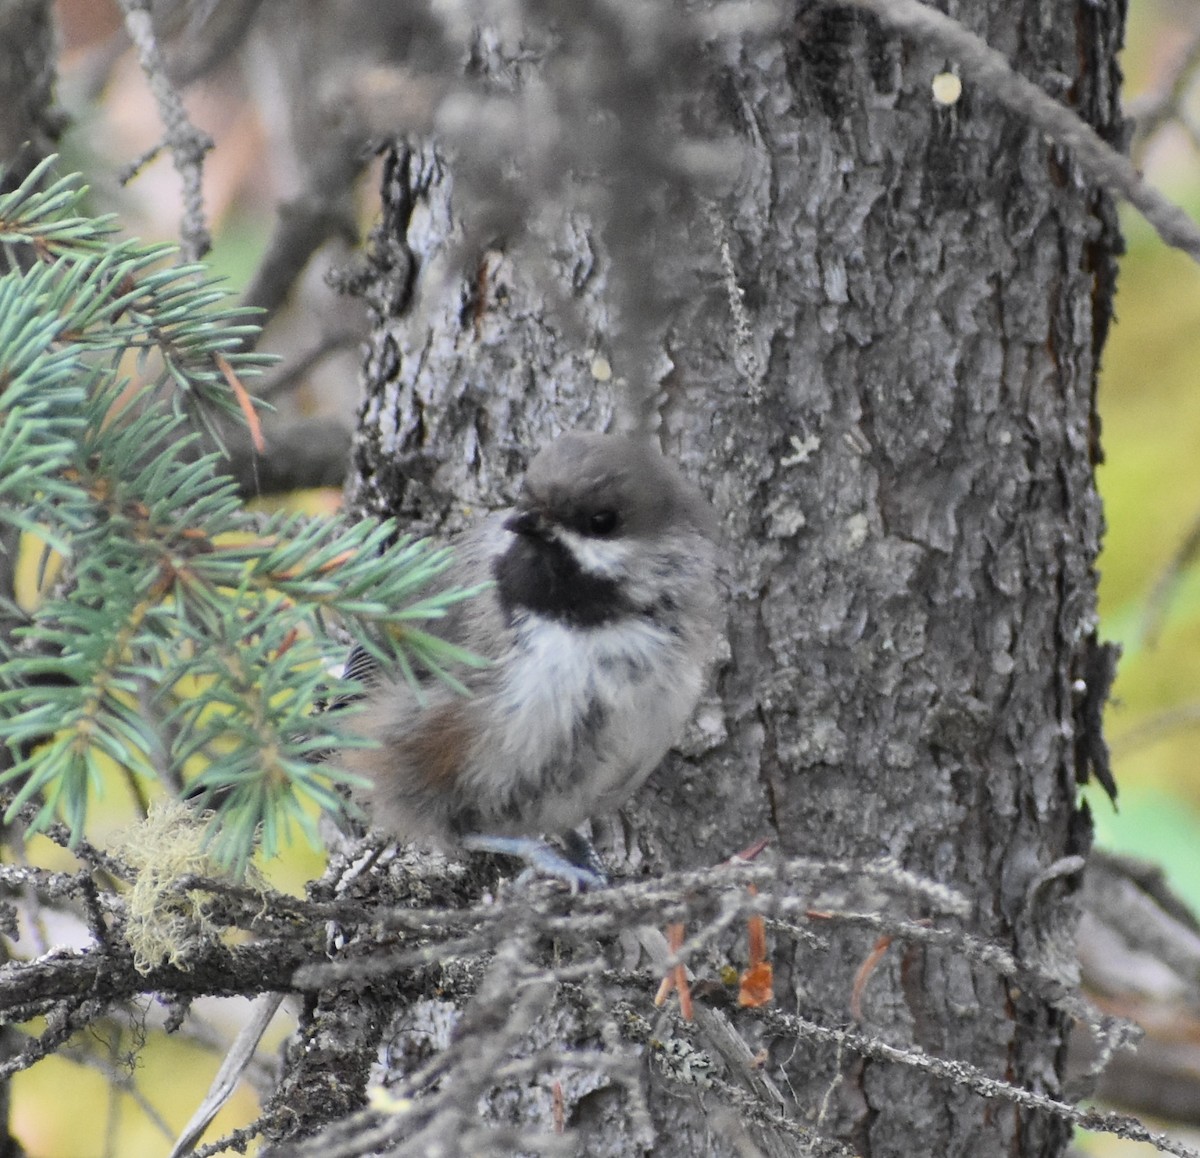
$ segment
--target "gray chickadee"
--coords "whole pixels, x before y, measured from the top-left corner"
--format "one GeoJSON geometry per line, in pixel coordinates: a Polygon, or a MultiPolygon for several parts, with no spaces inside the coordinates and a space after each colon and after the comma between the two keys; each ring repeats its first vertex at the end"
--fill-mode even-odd
{"type": "Polygon", "coordinates": [[[431,678],[416,692],[398,675],[382,673],[359,652],[349,661],[348,674],[364,683],[365,708],[353,718],[350,730],[378,741],[378,747],[345,749],[334,758],[342,767],[373,782],[366,798],[374,826],[406,841],[514,854],[576,886],[602,880],[575,826],[619,807],[645,780],[679,736],[702,690],[718,634],[715,514],[696,488],[645,438],[572,432],[557,439],[532,459],[516,507],[490,516],[454,541],[455,562],[437,580],[444,587],[494,582],[484,593],[457,606],[434,627],[439,635],[491,661],[461,677],[472,695],[465,697],[431,678]],[[533,837],[562,834],[573,859],[565,860],[533,837]]]}

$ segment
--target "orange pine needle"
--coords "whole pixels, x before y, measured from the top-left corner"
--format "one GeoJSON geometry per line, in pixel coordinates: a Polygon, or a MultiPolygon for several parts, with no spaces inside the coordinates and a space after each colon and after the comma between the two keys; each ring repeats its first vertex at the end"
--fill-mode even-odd
{"type": "Polygon", "coordinates": [[[241,383],[228,360],[219,352],[213,355],[216,362],[232,391],[245,418],[255,451],[260,454],[265,453],[265,443],[259,418],[255,411],[249,394],[241,383]]]}
{"type": "MultiPolygon", "coordinates": [[[[765,923],[761,916],[755,915],[748,919],[750,966],[740,977],[739,1002],[742,1006],[755,1007],[766,1004],[773,999],[773,968],[767,959],[767,949],[765,923]]],[[[681,963],[670,968],[660,984],[654,1000],[655,1006],[663,1006],[672,991],[678,991],[681,1016],[687,1021],[693,1021],[694,1006],[685,966],[681,963]]],[[[761,838],[731,857],[724,863],[731,865],[752,862],[769,844],[769,838],[761,838]]],[[[666,934],[671,953],[678,953],[684,942],[685,928],[684,923],[672,923],[667,926],[666,934]]],[[[756,896],[757,890],[751,885],[750,892],[756,896]]]]}
{"type": "Polygon", "coordinates": [[[878,940],[857,971],[853,983],[850,1002],[850,1009],[854,1020],[860,1023],[863,1019],[862,1001],[867,983],[887,951],[892,941],[891,935],[883,935],[878,940]]]}
{"type": "Polygon", "coordinates": [[[337,569],[353,559],[356,555],[351,551],[345,551],[333,557],[318,567],[316,572],[323,574],[337,569]]]}
{"type": "Polygon", "coordinates": [[[675,985],[679,998],[680,1013],[685,1021],[690,1022],[694,1019],[694,1011],[693,1002],[685,967],[682,963],[674,967],[675,985]]]}
{"type": "Polygon", "coordinates": [[[565,1110],[563,1090],[560,1081],[556,1080],[552,1083],[552,1116],[554,1133],[562,1135],[565,1131],[565,1110]]]}
{"type": "Polygon", "coordinates": [[[670,969],[664,976],[656,993],[654,999],[654,1006],[661,1007],[665,1002],[675,986],[674,971],[670,969]]]}
{"type": "Polygon", "coordinates": [[[296,628],[292,628],[286,635],[283,641],[280,645],[276,653],[277,658],[285,654],[296,642],[299,638],[299,632],[296,628]]]}
{"type": "MultiPolygon", "coordinates": [[[[765,922],[761,915],[751,915],[747,922],[749,943],[748,947],[749,955],[749,963],[752,968],[766,960],[766,941],[765,922]]],[[[758,896],[757,886],[751,885],[746,886],[751,896],[758,896]]]]}
{"type": "MultiPolygon", "coordinates": [[[[740,977],[738,1001],[740,1006],[754,1008],[767,1004],[773,999],[773,968],[767,958],[767,947],[765,921],[761,915],[756,914],[749,917],[747,921],[749,966],[740,977]]],[[[754,896],[759,891],[752,884],[747,889],[754,896]]]]}
{"type": "MultiPolygon", "coordinates": [[[[336,570],[355,557],[353,551],[345,551],[331,558],[315,569],[318,574],[325,574],[336,570]]],[[[272,572],[271,579],[284,580],[295,578],[306,570],[302,565],[279,571],[272,572]]]]}
{"type": "Polygon", "coordinates": [[[770,838],[764,837],[755,841],[746,848],[732,855],[725,863],[730,865],[751,862],[769,846],[770,838]]]}
{"type": "MultiPolygon", "coordinates": [[[[663,979],[654,1000],[656,1006],[662,1006],[673,989],[678,992],[681,1016],[687,1021],[693,1021],[694,1008],[685,966],[680,963],[671,968],[663,979]]],[[[685,927],[683,923],[672,923],[667,926],[666,935],[669,948],[673,954],[678,952],[684,941],[685,927]]]]}

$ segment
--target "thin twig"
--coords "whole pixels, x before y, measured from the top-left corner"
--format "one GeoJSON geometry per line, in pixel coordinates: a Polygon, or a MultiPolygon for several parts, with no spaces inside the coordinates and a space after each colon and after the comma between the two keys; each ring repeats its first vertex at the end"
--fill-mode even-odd
{"type": "Polygon", "coordinates": [[[1128,104],[1126,113],[1136,120],[1136,151],[1141,152],[1149,139],[1169,120],[1178,120],[1184,123],[1182,106],[1184,97],[1200,66],[1200,27],[1196,27],[1182,52],[1178,62],[1156,94],[1150,95],[1128,104]]]}
{"type": "Polygon", "coordinates": [[[1141,634],[1143,642],[1149,647],[1153,647],[1157,642],[1173,596],[1183,574],[1196,560],[1200,552],[1200,517],[1194,519],[1171,559],[1158,578],[1148,599],[1145,611],[1142,617],[1141,634]]]}
{"type": "Polygon", "coordinates": [[[936,46],[959,63],[966,79],[975,81],[980,88],[1071,152],[1080,168],[1094,181],[1126,199],[1141,212],[1166,244],[1179,248],[1200,263],[1200,229],[1185,212],[1147,184],[1133,163],[1105,142],[1096,131],[1070,109],[1056,101],[1034,83],[1014,71],[1007,59],[955,20],[915,0],[847,0],[854,6],[873,13],[885,24],[912,35],[919,42],[936,46]]]}
{"type": "Polygon", "coordinates": [[[1156,1134],[1131,1115],[1084,1109],[986,1075],[978,1067],[960,1060],[936,1057],[914,1047],[897,1047],[869,1035],[824,1026],[802,1017],[773,1010],[758,1011],[764,1022],[779,1032],[845,1047],[862,1056],[902,1065],[948,1081],[986,1097],[1030,1109],[1044,1111],[1082,1128],[1150,1144],[1162,1152],[1185,1158],[1200,1158],[1200,1151],[1161,1134],[1156,1134]]]}
{"type": "Polygon", "coordinates": [[[1171,738],[1182,732],[1200,728],[1200,702],[1193,701],[1158,713],[1139,723],[1111,741],[1113,751],[1124,756],[1171,738]]]}
{"type": "Polygon", "coordinates": [[[279,371],[264,382],[259,384],[255,392],[258,398],[269,401],[274,399],[298,386],[307,374],[326,358],[345,350],[354,348],[364,341],[364,335],[354,330],[342,329],[325,335],[313,347],[282,366],[279,371]]]}
{"type": "Polygon", "coordinates": [[[168,1140],[173,1136],[173,1132],[163,1116],[139,1087],[131,1070],[99,1055],[89,1048],[77,1048],[69,1046],[58,1051],[57,1055],[78,1065],[96,1070],[103,1075],[113,1089],[130,1097],[154,1128],[168,1140]]]}
{"type": "Polygon", "coordinates": [[[192,124],[179,93],[170,79],[153,27],[150,0],[119,0],[124,17],[125,28],[136,49],[140,66],[145,74],[165,129],[165,141],[183,184],[184,217],[181,224],[181,249],[185,261],[197,261],[211,249],[211,236],[205,221],[202,188],[203,164],[205,155],[213,146],[212,138],[192,124]]]}

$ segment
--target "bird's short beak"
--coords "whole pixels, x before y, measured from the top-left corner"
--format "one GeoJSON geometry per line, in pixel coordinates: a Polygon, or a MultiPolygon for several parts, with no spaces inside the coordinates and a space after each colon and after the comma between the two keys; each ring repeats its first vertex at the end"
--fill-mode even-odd
{"type": "Polygon", "coordinates": [[[517,534],[528,537],[539,538],[545,538],[545,523],[540,513],[536,509],[517,509],[504,523],[505,529],[517,534]]]}

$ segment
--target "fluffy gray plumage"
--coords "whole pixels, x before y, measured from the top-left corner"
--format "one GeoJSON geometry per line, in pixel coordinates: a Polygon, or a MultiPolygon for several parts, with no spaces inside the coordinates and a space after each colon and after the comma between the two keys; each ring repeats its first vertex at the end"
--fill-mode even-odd
{"type": "Polygon", "coordinates": [[[467,587],[491,579],[495,585],[436,625],[440,635],[492,661],[486,669],[466,673],[469,699],[431,680],[418,694],[401,679],[372,674],[365,711],[355,717],[354,729],[379,741],[377,748],[343,750],[336,758],[344,767],[373,781],[367,800],[376,827],[404,839],[451,845],[469,834],[513,836],[563,832],[621,805],[648,776],[679,736],[700,695],[717,635],[715,515],[700,494],[647,439],[573,432],[556,440],[532,460],[517,507],[489,517],[454,542],[455,563],[439,582],[467,587]]]}

